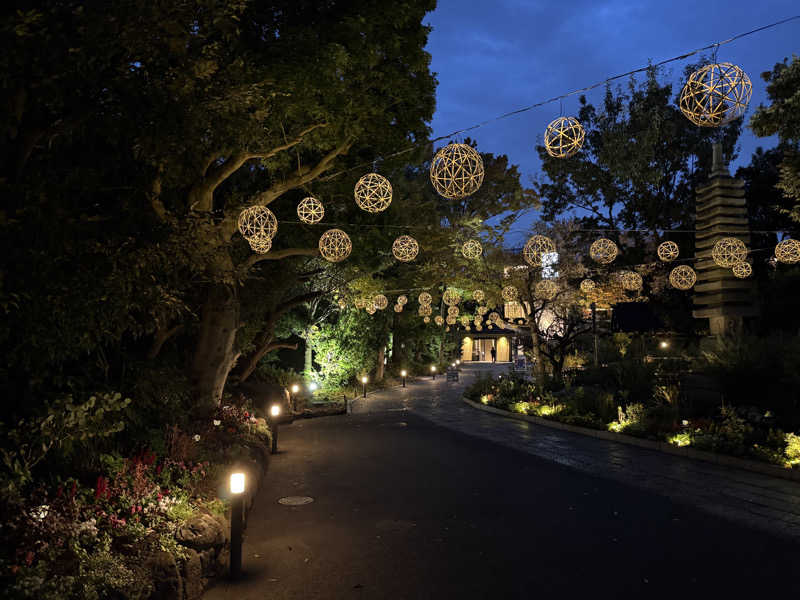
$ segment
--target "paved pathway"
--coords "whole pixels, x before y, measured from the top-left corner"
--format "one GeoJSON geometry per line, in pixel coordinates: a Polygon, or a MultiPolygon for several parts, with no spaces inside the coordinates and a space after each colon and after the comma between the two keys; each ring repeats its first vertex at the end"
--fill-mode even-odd
{"type": "Polygon", "coordinates": [[[479,376],[489,373],[497,375],[508,371],[507,365],[465,365],[459,382],[446,382],[444,377],[424,378],[405,388],[396,388],[371,394],[365,399],[358,399],[353,406],[355,414],[405,409],[445,427],[522,451],[594,475],[611,478],[649,490],[718,515],[785,537],[800,539],[800,483],[658,452],[545,427],[476,410],[461,401],[462,391],[479,376]]]}

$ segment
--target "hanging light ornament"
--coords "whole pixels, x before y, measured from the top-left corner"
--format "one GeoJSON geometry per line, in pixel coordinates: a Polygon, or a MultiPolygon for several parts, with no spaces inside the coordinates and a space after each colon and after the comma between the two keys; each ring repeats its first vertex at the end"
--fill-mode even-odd
{"type": "Polygon", "coordinates": [[[320,237],[319,244],[319,249],[322,257],[331,262],[339,262],[347,258],[352,250],[352,244],[347,234],[343,231],[339,229],[329,229],[320,237]]]}
{"type": "Polygon", "coordinates": [[[675,242],[668,242],[661,242],[658,246],[656,253],[662,262],[671,262],[677,258],[680,253],[680,250],[675,242]]]}
{"type": "Polygon", "coordinates": [[[406,295],[400,295],[397,299],[397,304],[403,306],[408,303],[408,299],[406,295]]]}
{"type": "Polygon", "coordinates": [[[693,268],[686,265],[679,265],[672,270],[669,276],[669,280],[673,287],[684,291],[692,288],[696,281],[696,274],[693,268]]]}
{"type": "Polygon", "coordinates": [[[421,316],[430,316],[432,313],[432,309],[430,305],[423,305],[425,306],[420,306],[418,310],[418,314],[421,316]]]}
{"type": "Polygon", "coordinates": [[[324,208],[321,202],[315,198],[311,197],[306,197],[297,205],[297,213],[298,217],[303,223],[312,224],[320,222],[324,216],[324,208]]]}
{"type": "Polygon", "coordinates": [[[594,281],[590,279],[583,279],[580,284],[580,289],[584,294],[588,294],[594,291],[596,287],[596,285],[594,281]]]}
{"type": "Polygon", "coordinates": [[[398,313],[402,312],[403,308],[403,305],[397,304],[395,304],[393,308],[394,308],[394,312],[398,313]]]}
{"type": "Polygon", "coordinates": [[[446,322],[448,325],[452,325],[456,323],[457,322],[457,318],[454,316],[449,316],[446,318],[446,322]]]}
{"type": "Polygon", "coordinates": [[[430,305],[432,302],[432,296],[427,292],[421,292],[418,297],[418,301],[420,305],[430,305]]]}
{"type": "Polygon", "coordinates": [[[354,195],[357,205],[363,210],[372,213],[378,213],[383,211],[391,204],[392,198],[392,187],[388,179],[376,173],[368,173],[359,179],[354,190],[354,195]]]}
{"type": "Polygon", "coordinates": [[[549,238],[545,236],[537,234],[528,239],[523,249],[523,259],[530,265],[536,267],[541,267],[543,263],[543,255],[556,252],[556,248],[554,242],[549,238]]]}
{"type": "Polygon", "coordinates": [[[481,323],[479,323],[475,325],[476,332],[477,331],[482,331],[483,328],[481,323]]]}
{"type": "Polygon", "coordinates": [[[470,317],[466,315],[460,317],[461,326],[468,327],[470,323],[470,317]]]}
{"type": "Polygon", "coordinates": [[[490,322],[487,326],[488,329],[493,329],[494,327],[495,326],[491,323],[490,322]]]}
{"type": "Polygon", "coordinates": [[[444,323],[444,318],[440,315],[436,315],[434,319],[435,324],[439,326],[442,326],[444,323]]]}
{"type": "Polygon", "coordinates": [[[747,262],[742,262],[737,264],[732,267],[732,271],[733,275],[737,278],[744,279],[750,277],[752,274],[752,266],[747,262]]]}
{"type": "Polygon", "coordinates": [[[620,277],[623,289],[629,291],[637,291],[642,289],[643,285],[643,280],[640,274],[634,271],[623,271],[620,277]]]}
{"type": "Polygon", "coordinates": [[[347,306],[347,302],[343,299],[339,299],[337,303],[340,309],[345,309],[347,306]]]}
{"type": "Polygon", "coordinates": [[[373,299],[373,301],[378,310],[384,310],[388,305],[388,300],[385,295],[381,294],[377,294],[373,299]]]}
{"type": "Polygon", "coordinates": [[[479,289],[478,290],[474,290],[472,294],[473,300],[474,300],[479,303],[483,301],[485,297],[485,295],[483,291],[479,289]]]}
{"type": "Polygon", "coordinates": [[[426,324],[430,323],[430,319],[431,320],[429,316],[426,316],[423,318],[423,322],[426,324]]]}
{"type": "Polygon", "coordinates": [[[259,237],[254,237],[247,240],[252,250],[257,253],[261,254],[265,254],[269,252],[271,248],[272,244],[272,239],[265,236],[259,237]]]}
{"type": "Polygon", "coordinates": [[[729,123],[743,115],[749,103],[752,93],[752,84],[746,73],[737,66],[726,62],[709,64],[697,70],[690,75],[679,96],[679,105],[682,112],[690,121],[699,126],[716,127],[729,123]]]}
{"type": "Polygon", "coordinates": [[[582,146],[585,137],[585,133],[584,129],[578,120],[574,117],[559,117],[551,122],[547,127],[545,132],[544,139],[545,147],[549,155],[556,158],[568,158],[576,154],[582,146]]]}
{"type": "Polygon", "coordinates": [[[461,298],[460,292],[454,288],[448,288],[443,295],[443,302],[449,306],[455,306],[460,302],[461,298]]]}
{"type": "Polygon", "coordinates": [[[447,311],[448,315],[453,316],[458,316],[459,314],[459,308],[456,306],[449,306],[447,311]]]}
{"type": "Polygon", "coordinates": [[[614,242],[606,238],[600,238],[592,243],[590,247],[590,255],[592,259],[601,264],[609,264],[614,261],[618,254],[618,247],[614,242]]]}
{"type": "Polygon", "coordinates": [[[511,285],[509,285],[502,288],[502,296],[504,300],[508,302],[512,302],[517,300],[519,295],[517,288],[511,285]]]}
{"type": "Polygon", "coordinates": [[[406,235],[402,235],[394,240],[392,247],[392,252],[395,258],[403,262],[409,262],[415,259],[419,251],[419,244],[413,237],[406,235]]]}
{"type": "Polygon", "coordinates": [[[265,237],[271,239],[276,235],[278,226],[277,219],[270,209],[260,205],[253,205],[241,211],[238,218],[238,228],[243,237],[248,240],[265,237]]]}
{"type": "Polygon", "coordinates": [[[747,254],[747,249],[745,244],[741,240],[731,237],[725,237],[716,241],[712,249],[712,258],[715,264],[721,267],[730,268],[737,264],[745,261],[747,254]]]}
{"type": "Polygon", "coordinates": [[[489,314],[488,319],[491,323],[496,323],[500,321],[500,316],[497,312],[493,312],[489,314]]]}
{"type": "Polygon", "coordinates": [[[481,243],[477,240],[469,240],[462,245],[462,254],[465,258],[470,259],[475,259],[479,258],[482,254],[482,247],[481,243]]]}
{"type": "Polygon", "coordinates": [[[473,320],[473,324],[477,326],[477,325],[481,324],[481,320],[479,317],[475,317],[473,320]]]}
{"type": "Polygon", "coordinates": [[[365,309],[368,314],[373,315],[377,310],[377,308],[374,302],[370,302],[366,305],[365,309]]]}
{"type": "Polygon", "coordinates": [[[800,241],[789,238],[782,241],[777,244],[775,250],[775,257],[779,262],[787,264],[795,264],[800,262],[800,241]]]}
{"type": "Polygon", "coordinates": [[[445,331],[448,332],[450,331],[450,327],[448,327],[450,326],[446,327],[445,331]]]}
{"type": "Polygon", "coordinates": [[[434,188],[438,194],[449,199],[462,199],[476,192],[480,187],[484,178],[484,166],[480,154],[473,148],[466,144],[454,143],[441,148],[433,158],[430,169],[430,178],[434,188]]]}
{"type": "Polygon", "coordinates": [[[354,304],[357,309],[361,309],[365,308],[366,304],[366,299],[359,297],[354,300],[354,304]]]}
{"type": "Polygon", "coordinates": [[[558,292],[558,287],[556,283],[548,278],[537,283],[535,287],[535,297],[546,300],[553,300],[556,296],[558,292]]]}
{"type": "Polygon", "coordinates": [[[488,311],[489,310],[487,306],[478,306],[476,310],[478,314],[483,315],[485,315],[488,311]]]}

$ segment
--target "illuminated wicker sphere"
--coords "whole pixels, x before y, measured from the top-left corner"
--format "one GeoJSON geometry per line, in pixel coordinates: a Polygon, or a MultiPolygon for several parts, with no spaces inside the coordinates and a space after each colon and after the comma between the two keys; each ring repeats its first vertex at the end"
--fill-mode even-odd
{"type": "Polygon", "coordinates": [[[272,239],[268,237],[264,236],[259,236],[248,239],[248,242],[252,250],[257,253],[264,254],[268,253],[270,251],[272,244],[272,239]]]}
{"type": "Polygon", "coordinates": [[[343,231],[339,229],[330,229],[321,236],[319,242],[319,249],[322,257],[331,262],[339,262],[347,258],[352,250],[352,244],[348,235],[343,231]]]}
{"type": "Polygon", "coordinates": [[[447,311],[448,315],[453,316],[458,316],[459,314],[459,308],[456,306],[449,306],[447,311]]]}
{"type": "Polygon", "coordinates": [[[728,268],[745,261],[747,254],[747,249],[745,244],[741,240],[731,237],[725,237],[716,241],[712,249],[712,258],[715,264],[722,267],[728,268]]]}
{"type": "Polygon", "coordinates": [[[439,326],[442,326],[444,323],[444,318],[440,315],[436,315],[434,319],[435,324],[439,326]]]}
{"type": "Polygon", "coordinates": [[[488,311],[489,310],[487,306],[478,306],[476,310],[479,315],[485,315],[488,311]]]}
{"type": "Polygon", "coordinates": [[[659,259],[664,262],[670,262],[678,258],[679,254],[679,247],[674,241],[665,241],[660,244],[657,249],[657,254],[659,259]]]}
{"type": "Polygon", "coordinates": [[[482,254],[482,246],[478,240],[469,240],[462,245],[462,254],[465,258],[470,259],[475,259],[479,258],[482,254]]]}
{"type": "Polygon", "coordinates": [[[517,288],[513,286],[509,285],[502,288],[502,296],[505,301],[510,302],[516,301],[519,295],[517,288]]]}
{"type": "Polygon", "coordinates": [[[704,66],[690,75],[680,95],[679,106],[684,115],[695,124],[700,126],[715,127],[727,124],[743,115],[749,103],[752,92],[752,84],[746,73],[739,67],[729,63],[715,63],[704,66]]]}
{"type": "Polygon", "coordinates": [[[452,325],[456,323],[457,322],[457,318],[454,316],[449,316],[446,318],[446,322],[448,325],[452,325]]]}
{"type": "Polygon", "coordinates": [[[602,264],[609,264],[614,261],[618,254],[618,247],[614,242],[606,238],[600,238],[591,244],[590,249],[590,255],[593,260],[602,264]]]}
{"type": "Polygon", "coordinates": [[[752,274],[752,266],[747,262],[742,262],[737,264],[732,267],[732,272],[735,277],[742,279],[749,278],[752,274]]]}
{"type": "Polygon", "coordinates": [[[241,211],[238,218],[238,228],[243,237],[248,240],[265,237],[271,239],[276,235],[278,226],[277,220],[274,214],[266,207],[259,205],[253,205],[241,211]]]}
{"type": "Polygon", "coordinates": [[[467,327],[470,325],[470,317],[466,315],[460,317],[460,322],[462,326],[467,327]]]}
{"type": "Polygon", "coordinates": [[[778,243],[775,249],[775,256],[778,261],[787,264],[795,264],[800,262],[800,241],[789,238],[778,243]]]}
{"type": "Polygon", "coordinates": [[[344,309],[347,307],[347,303],[346,300],[342,299],[339,299],[337,303],[340,309],[344,309]]]}
{"type": "Polygon", "coordinates": [[[550,156],[557,158],[567,158],[576,154],[582,146],[585,135],[584,129],[578,120],[574,117],[559,117],[553,121],[547,126],[544,137],[545,148],[550,156]]]}
{"type": "Polygon", "coordinates": [[[425,316],[423,319],[423,322],[427,324],[430,323],[430,319],[431,320],[429,316],[425,316]]]}
{"type": "Polygon", "coordinates": [[[642,289],[643,285],[643,280],[640,274],[634,271],[623,271],[620,276],[622,288],[628,291],[637,291],[642,289]]]}
{"type": "Polygon", "coordinates": [[[392,247],[392,253],[396,259],[405,262],[409,262],[415,259],[419,252],[419,244],[413,237],[406,235],[402,235],[394,240],[392,247]]]}
{"type": "Polygon", "coordinates": [[[488,329],[493,329],[494,327],[495,326],[491,323],[490,322],[487,326],[488,329]]]}
{"type": "Polygon", "coordinates": [[[357,309],[361,309],[365,308],[367,301],[366,299],[362,298],[357,298],[354,300],[354,304],[357,309]]]}
{"type": "Polygon", "coordinates": [[[558,294],[558,287],[556,283],[548,278],[537,283],[535,287],[535,296],[540,299],[551,300],[558,294]]]}
{"type": "Polygon", "coordinates": [[[418,298],[418,302],[422,305],[430,305],[432,302],[432,296],[427,292],[423,292],[419,294],[418,298]]]}
{"type": "Polygon", "coordinates": [[[448,288],[443,295],[443,302],[449,306],[455,306],[460,302],[461,298],[459,291],[453,288],[448,288]]]}
{"type": "Polygon", "coordinates": [[[459,199],[467,197],[479,189],[484,179],[484,166],[481,156],[474,148],[465,144],[454,143],[441,148],[433,158],[430,169],[430,178],[434,188],[438,194],[449,199],[459,199]]]}
{"type": "Polygon", "coordinates": [[[403,306],[408,303],[408,299],[406,295],[400,295],[397,299],[397,304],[403,306]]]}
{"type": "Polygon", "coordinates": [[[671,270],[669,280],[673,287],[682,290],[689,290],[696,283],[696,274],[693,268],[686,265],[680,265],[671,270]]]}
{"type": "Polygon", "coordinates": [[[473,320],[473,324],[478,325],[482,322],[480,317],[475,317],[473,320]]]}
{"type": "Polygon", "coordinates": [[[594,281],[590,279],[583,279],[580,284],[580,289],[583,293],[588,294],[594,291],[596,287],[596,285],[594,281]]]}
{"type": "Polygon", "coordinates": [[[482,328],[482,324],[479,323],[475,325],[476,332],[477,331],[482,331],[483,327],[482,328]]]}
{"type": "Polygon", "coordinates": [[[500,321],[500,316],[497,312],[493,312],[489,314],[488,319],[491,323],[496,323],[500,321]]]}
{"type": "Polygon", "coordinates": [[[374,302],[368,302],[365,308],[366,312],[372,315],[377,311],[377,307],[375,306],[374,302]]]}
{"type": "Polygon", "coordinates": [[[421,316],[430,316],[432,313],[432,309],[430,305],[419,306],[421,307],[418,310],[418,314],[421,316]]]}
{"type": "Polygon", "coordinates": [[[354,191],[354,195],[357,205],[363,210],[372,213],[376,213],[384,211],[390,204],[392,200],[392,187],[388,179],[376,173],[369,173],[360,178],[356,184],[354,191]]]}
{"type": "Polygon", "coordinates": [[[536,267],[541,267],[544,254],[552,253],[556,251],[554,242],[548,237],[541,235],[533,235],[526,243],[523,249],[523,259],[530,265],[536,267]]]}
{"type": "Polygon", "coordinates": [[[474,290],[472,294],[473,300],[474,300],[479,303],[483,301],[485,297],[485,295],[483,291],[478,289],[479,290],[474,290]]]}
{"type": "Polygon", "coordinates": [[[388,305],[388,300],[384,294],[378,294],[373,298],[373,302],[378,310],[384,310],[388,305]]]}
{"type": "Polygon", "coordinates": [[[324,216],[324,207],[320,201],[312,197],[306,197],[297,205],[297,214],[299,219],[303,222],[309,224],[314,224],[320,222],[324,216]]]}
{"type": "Polygon", "coordinates": [[[397,304],[395,304],[393,308],[394,310],[394,312],[399,313],[403,311],[403,305],[397,304]]]}

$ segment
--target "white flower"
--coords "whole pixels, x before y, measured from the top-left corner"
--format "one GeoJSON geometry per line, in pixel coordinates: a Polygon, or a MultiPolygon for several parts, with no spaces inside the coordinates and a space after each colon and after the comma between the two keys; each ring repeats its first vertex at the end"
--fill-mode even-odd
{"type": "Polygon", "coordinates": [[[250,418],[250,422],[252,423],[256,423],[257,420],[256,417],[252,416],[250,418]]]}
{"type": "Polygon", "coordinates": [[[44,520],[47,516],[49,512],[49,505],[40,505],[32,511],[32,515],[38,520],[44,520]]]}
{"type": "Polygon", "coordinates": [[[682,425],[684,426],[688,426],[689,422],[688,420],[682,420],[682,425]]]}
{"type": "Polygon", "coordinates": [[[199,442],[201,438],[202,437],[198,434],[195,434],[193,439],[194,439],[195,442],[199,442]]]}
{"type": "Polygon", "coordinates": [[[219,420],[215,419],[214,421],[213,419],[213,425],[216,426],[220,426],[221,424],[221,420],[219,420]]]}

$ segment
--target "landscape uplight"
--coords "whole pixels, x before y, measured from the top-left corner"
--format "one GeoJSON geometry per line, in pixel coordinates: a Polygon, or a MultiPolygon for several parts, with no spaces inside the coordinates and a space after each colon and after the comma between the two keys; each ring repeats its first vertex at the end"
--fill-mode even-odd
{"type": "Polygon", "coordinates": [[[230,480],[230,490],[231,494],[242,494],[245,489],[245,474],[241,472],[231,473],[230,480]]]}
{"type": "Polygon", "coordinates": [[[665,340],[662,340],[660,343],[660,347],[663,349],[665,349],[669,347],[669,342],[665,340]]]}
{"type": "Polygon", "coordinates": [[[237,579],[241,576],[242,556],[243,510],[243,494],[245,490],[245,474],[242,472],[236,472],[231,474],[230,479],[230,487],[232,507],[231,508],[231,538],[230,561],[230,575],[232,579],[237,579]]]}
{"type": "Polygon", "coordinates": [[[276,417],[280,415],[281,409],[280,405],[276,404],[273,404],[270,409],[270,414],[272,417],[276,417]]]}
{"type": "Polygon", "coordinates": [[[460,365],[461,362],[460,359],[458,359],[455,361],[457,365],[460,365]]]}

